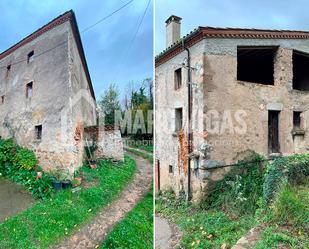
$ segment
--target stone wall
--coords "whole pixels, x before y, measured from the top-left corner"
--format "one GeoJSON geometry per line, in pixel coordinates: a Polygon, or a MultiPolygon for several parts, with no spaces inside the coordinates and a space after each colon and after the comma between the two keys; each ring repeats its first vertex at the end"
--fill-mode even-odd
{"type": "Polygon", "coordinates": [[[81,64],[75,41],[72,37],[71,23],[68,21],[42,34],[30,42],[20,47],[0,61],[0,67],[6,67],[12,63],[10,73],[5,70],[0,70],[0,96],[4,96],[4,103],[0,103],[0,135],[4,138],[13,137],[17,143],[30,149],[34,150],[39,159],[40,165],[45,169],[56,167],[65,168],[72,172],[81,165],[84,152],[83,137],[83,126],[88,125],[96,125],[96,118],[95,99],[90,95],[88,82],[85,78],[85,74],[81,64]],[[29,82],[33,82],[33,95],[30,99],[26,97],[26,86],[29,82]],[[42,125],[42,139],[36,139],[35,125],[42,125]],[[34,60],[27,64],[27,54],[34,50],[34,60]],[[16,61],[22,62],[15,64],[16,61]]]}
{"type": "Polygon", "coordinates": [[[88,144],[90,147],[93,143],[97,145],[97,148],[93,155],[93,159],[100,159],[105,158],[114,160],[119,161],[124,161],[124,154],[123,143],[121,135],[120,129],[116,127],[107,125],[103,127],[94,126],[85,128],[85,138],[88,141],[84,144],[88,144]]]}
{"type": "MultiPolygon", "coordinates": [[[[289,40],[253,39],[213,39],[204,39],[190,48],[191,56],[193,91],[193,109],[192,114],[193,136],[193,153],[191,161],[191,187],[194,200],[198,200],[207,189],[208,180],[220,180],[230,168],[214,169],[208,169],[214,166],[233,163],[242,158],[249,151],[254,151],[268,157],[268,110],[280,110],[279,127],[279,133],[280,151],[282,155],[288,155],[294,153],[307,153],[309,149],[308,145],[309,139],[308,132],[309,112],[309,93],[292,89],[293,71],[292,50],[294,49],[309,53],[309,41],[293,39],[289,40]],[[274,85],[266,85],[237,81],[237,46],[279,46],[274,63],[274,85]],[[246,114],[244,118],[246,129],[245,133],[241,133],[227,129],[222,133],[209,132],[209,113],[212,109],[219,113],[218,122],[222,125],[224,117],[224,112],[228,110],[232,116],[231,120],[239,129],[239,124],[234,116],[236,111],[243,110],[246,114]],[[293,111],[303,111],[305,133],[304,137],[293,137],[291,132],[293,127],[293,111]]],[[[174,71],[182,65],[187,52],[182,52],[160,66],[156,67],[156,159],[160,161],[160,179],[161,189],[172,187],[177,192],[182,190],[187,191],[187,175],[181,159],[181,151],[186,148],[174,131],[175,117],[175,108],[183,107],[183,118],[184,137],[187,141],[187,85],[187,70],[182,68],[183,81],[182,88],[174,90],[174,71]]]]}

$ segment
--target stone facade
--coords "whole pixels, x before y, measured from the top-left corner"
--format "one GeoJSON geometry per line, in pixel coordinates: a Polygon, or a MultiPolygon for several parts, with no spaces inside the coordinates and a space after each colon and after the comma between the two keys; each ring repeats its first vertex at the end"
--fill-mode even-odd
{"type": "Polygon", "coordinates": [[[75,18],[74,13],[70,11],[60,16],[4,52],[0,56],[0,96],[3,96],[0,106],[0,135],[5,138],[12,137],[21,145],[34,150],[39,159],[39,163],[44,169],[56,167],[65,168],[72,172],[81,165],[84,153],[83,130],[85,126],[96,125],[97,121],[96,103],[75,18]],[[32,58],[28,59],[30,51],[34,51],[32,58]],[[27,84],[32,82],[32,86],[29,91],[27,84]]]}
{"type": "Polygon", "coordinates": [[[122,142],[121,134],[120,130],[117,128],[103,128],[105,129],[100,129],[99,134],[98,145],[98,149],[95,154],[97,158],[107,158],[119,161],[123,161],[124,159],[123,140],[122,142]]]}
{"type": "MultiPolygon", "coordinates": [[[[188,37],[183,38],[190,51],[191,57],[191,69],[193,91],[192,102],[193,153],[185,156],[191,158],[191,186],[193,199],[198,200],[207,189],[207,183],[211,180],[220,180],[229,169],[229,167],[223,167],[215,170],[210,168],[234,163],[241,159],[250,151],[254,151],[268,157],[270,156],[268,142],[268,114],[271,110],[280,112],[279,117],[279,132],[280,154],[285,155],[296,153],[308,153],[309,147],[308,125],[309,121],[309,92],[293,89],[293,50],[309,53],[309,37],[299,39],[293,38],[259,38],[241,38],[242,33],[246,34],[246,31],[237,30],[239,37],[235,38],[231,35],[223,38],[221,34],[212,37],[196,32],[196,41],[188,37]],[[246,47],[256,47],[271,46],[278,47],[274,60],[274,84],[270,85],[248,82],[237,80],[237,50],[239,46],[246,47]],[[293,128],[293,111],[302,112],[302,127],[304,134],[296,136],[292,134],[293,128]],[[217,114],[215,121],[219,128],[211,131],[213,119],[209,116],[217,114]],[[237,116],[237,112],[241,113],[242,117],[237,116]]],[[[184,163],[183,154],[187,151],[188,135],[188,106],[187,69],[186,64],[187,53],[180,45],[175,44],[156,58],[156,116],[156,127],[155,132],[157,168],[159,168],[159,178],[160,189],[173,188],[176,192],[183,191],[187,192],[187,163],[184,163]],[[175,112],[176,108],[182,108],[182,132],[175,132],[175,112]],[[182,86],[175,91],[175,71],[178,67],[182,69],[182,86]]]]}
{"type": "Polygon", "coordinates": [[[124,156],[123,141],[121,135],[120,128],[108,125],[107,125],[100,127],[97,126],[93,127],[86,127],[85,130],[85,138],[84,136],[86,146],[96,145],[96,149],[93,154],[93,158],[91,158],[95,160],[105,158],[114,160],[119,161],[124,161],[124,156]]]}

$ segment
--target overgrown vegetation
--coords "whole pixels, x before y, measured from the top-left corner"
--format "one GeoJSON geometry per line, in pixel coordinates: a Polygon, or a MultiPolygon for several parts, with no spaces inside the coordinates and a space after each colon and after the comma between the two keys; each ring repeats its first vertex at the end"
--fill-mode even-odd
{"type": "Polygon", "coordinates": [[[262,156],[255,154],[241,161],[228,172],[222,180],[209,183],[208,191],[204,201],[201,204],[203,208],[209,209],[213,208],[222,210],[237,215],[250,214],[254,214],[258,206],[258,200],[262,197],[263,191],[263,186],[265,167],[265,160],[262,156]]]}
{"type": "Polygon", "coordinates": [[[4,222],[0,224],[0,248],[48,248],[57,243],[66,236],[70,235],[89,219],[95,216],[100,209],[106,206],[118,196],[128,182],[132,179],[136,167],[134,160],[126,156],[124,163],[117,163],[107,160],[100,161],[96,169],[91,169],[88,167],[81,167],[80,172],[85,178],[86,184],[80,187],[79,191],[74,191],[68,190],[60,192],[52,198],[41,201],[32,207],[14,217],[10,218],[4,222]]]}
{"type": "Polygon", "coordinates": [[[51,185],[50,176],[47,174],[43,174],[41,178],[37,178],[37,172],[42,170],[38,165],[38,161],[35,156],[33,152],[27,149],[21,147],[14,143],[13,139],[6,139],[8,140],[0,139],[0,176],[8,178],[16,183],[24,185],[27,190],[31,192],[34,197],[44,199],[50,197],[53,191],[51,185]]]}
{"type": "Polygon", "coordinates": [[[268,202],[272,201],[275,197],[277,193],[285,182],[289,182],[293,185],[299,185],[303,184],[306,179],[309,175],[309,154],[302,155],[295,155],[287,157],[279,158],[273,161],[269,166],[265,175],[265,179],[263,187],[264,200],[268,202]]]}
{"type": "Polygon", "coordinates": [[[156,205],[156,212],[160,213],[174,222],[179,225],[183,236],[180,244],[181,248],[190,248],[209,249],[220,248],[224,243],[228,249],[234,244],[235,244],[239,237],[243,235],[246,231],[252,227],[254,220],[252,216],[246,215],[239,217],[231,217],[227,214],[219,210],[210,210],[206,211],[198,206],[190,205],[186,205],[184,196],[178,198],[171,192],[166,192],[157,198],[156,205]]]}
{"type": "Polygon", "coordinates": [[[271,206],[260,209],[258,213],[257,218],[259,221],[265,228],[261,235],[261,239],[254,249],[275,248],[309,248],[309,239],[308,241],[309,233],[309,186],[308,182],[304,185],[298,186],[293,186],[288,183],[284,184],[278,194],[274,202],[271,206]]]}
{"type": "Polygon", "coordinates": [[[101,248],[110,248],[114,249],[119,248],[139,248],[148,249],[153,248],[153,195],[151,190],[143,200],[139,202],[133,210],[129,212],[127,216],[123,220],[119,222],[113,230],[108,236],[101,248]]]}
{"type": "Polygon", "coordinates": [[[177,198],[169,193],[164,193],[158,197],[156,210],[171,219],[178,223],[183,232],[183,238],[181,244],[184,248],[219,248],[224,245],[230,247],[253,226],[261,226],[263,230],[260,240],[255,249],[274,248],[309,248],[309,183],[308,179],[309,155],[296,155],[276,159],[268,164],[261,156],[255,156],[239,162],[221,181],[209,183],[209,193],[199,206],[192,205],[186,206],[182,198],[177,198]]]}

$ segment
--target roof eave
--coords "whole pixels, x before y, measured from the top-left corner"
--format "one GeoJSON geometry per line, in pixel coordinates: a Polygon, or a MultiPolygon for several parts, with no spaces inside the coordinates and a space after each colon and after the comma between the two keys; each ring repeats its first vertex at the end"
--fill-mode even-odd
{"type": "Polygon", "coordinates": [[[223,28],[203,27],[199,26],[199,27],[166,49],[158,55],[155,59],[155,67],[159,66],[172,58],[183,51],[182,44],[184,42],[187,48],[195,44],[201,40],[205,38],[224,38],[247,39],[309,39],[309,32],[307,31],[278,30],[247,29],[227,28],[223,28]]]}
{"type": "Polygon", "coordinates": [[[71,10],[72,17],[70,20],[70,21],[75,39],[77,44],[78,49],[81,59],[84,70],[86,75],[87,81],[88,81],[91,94],[94,99],[95,100],[96,100],[94,91],[90,75],[86,59],[82,43],[78,26],[74,12],[71,10]]]}

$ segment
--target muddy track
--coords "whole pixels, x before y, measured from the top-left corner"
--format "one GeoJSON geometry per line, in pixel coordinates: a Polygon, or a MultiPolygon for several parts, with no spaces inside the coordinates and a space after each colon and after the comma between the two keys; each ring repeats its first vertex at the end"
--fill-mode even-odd
{"type": "Polygon", "coordinates": [[[149,190],[152,183],[153,169],[149,162],[141,157],[128,153],[136,162],[137,168],[133,179],[124,190],[121,194],[121,196],[99,212],[97,216],[93,218],[91,222],[81,228],[74,234],[67,238],[62,243],[53,248],[62,249],[86,249],[95,248],[105,240],[107,235],[113,228],[117,222],[124,218],[127,213],[134,208],[137,203],[149,190]]]}

